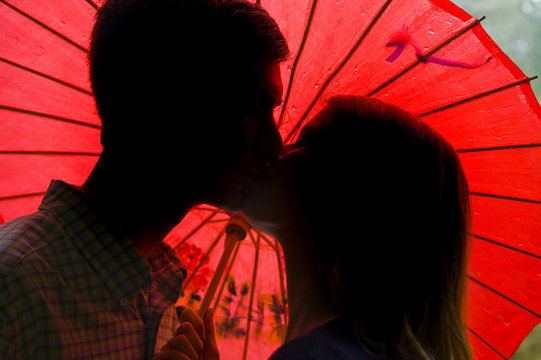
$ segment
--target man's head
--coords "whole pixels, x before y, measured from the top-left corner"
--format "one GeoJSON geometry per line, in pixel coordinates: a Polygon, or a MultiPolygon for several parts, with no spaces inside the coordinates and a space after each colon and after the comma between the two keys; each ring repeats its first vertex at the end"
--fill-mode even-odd
{"type": "Polygon", "coordinates": [[[281,93],[281,82],[274,81],[277,64],[289,56],[287,44],[273,19],[258,5],[236,0],[108,0],[100,10],[92,36],[90,55],[90,76],[98,110],[102,120],[102,141],[104,152],[119,160],[140,168],[141,176],[159,180],[164,188],[170,188],[175,181],[179,188],[190,186],[195,201],[215,199],[204,195],[212,188],[228,188],[217,183],[232,168],[240,166],[248,152],[259,151],[252,141],[267,142],[262,151],[274,156],[281,148],[281,141],[273,123],[268,123],[277,100],[273,99],[270,109],[265,109],[265,114],[254,114],[264,96],[276,97],[277,87],[281,93]],[[246,139],[252,125],[256,128],[255,140],[246,139]]]}

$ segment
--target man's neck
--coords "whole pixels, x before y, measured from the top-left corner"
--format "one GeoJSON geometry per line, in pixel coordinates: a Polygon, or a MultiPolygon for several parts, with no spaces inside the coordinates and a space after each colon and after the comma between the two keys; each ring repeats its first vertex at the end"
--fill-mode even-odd
{"type": "Polygon", "coordinates": [[[182,219],[190,209],[192,205],[180,206],[176,203],[175,209],[182,209],[173,213],[163,210],[168,208],[167,204],[160,204],[143,192],[153,190],[147,188],[143,185],[138,186],[134,177],[129,178],[124,174],[112,171],[99,160],[93,171],[81,188],[102,220],[111,226],[123,232],[145,259],[151,255],[156,245],[163,240],[166,236],[182,219]]]}

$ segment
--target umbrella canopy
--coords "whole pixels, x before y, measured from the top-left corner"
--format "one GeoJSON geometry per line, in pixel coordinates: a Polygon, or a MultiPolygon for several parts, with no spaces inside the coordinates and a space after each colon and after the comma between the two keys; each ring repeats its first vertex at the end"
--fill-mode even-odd
{"type": "MultiPolygon", "coordinates": [[[[479,21],[446,0],[260,0],[263,5],[277,21],[289,43],[293,56],[283,64],[284,102],[276,113],[276,120],[285,141],[292,142],[305,122],[320,110],[327,95],[336,93],[370,95],[418,114],[447,138],[459,152],[472,192],[474,219],[472,257],[469,268],[468,325],[476,359],[508,359],[541,317],[541,112],[527,78],[484,32],[479,21]]],[[[87,48],[95,14],[102,2],[94,0],[0,0],[0,175],[0,215],[6,220],[35,211],[51,178],[59,178],[80,185],[94,165],[100,152],[99,135],[100,124],[87,77],[87,48]]],[[[218,293],[220,299],[216,319],[223,359],[264,358],[277,347],[287,317],[282,255],[274,239],[253,230],[233,254],[235,260],[218,293]]],[[[228,215],[219,209],[201,206],[190,213],[167,239],[191,270],[181,303],[188,306],[197,304],[216,265],[228,215]]]]}
{"type": "MultiPolygon", "coordinates": [[[[247,238],[237,243],[211,307],[215,308],[215,319],[216,335],[222,359],[256,359],[267,358],[281,343],[286,330],[287,314],[285,271],[282,252],[276,240],[254,229],[248,233],[247,238]]],[[[188,276],[178,305],[198,309],[221,256],[226,236],[225,231],[230,215],[218,209],[202,206],[193,210],[165,240],[174,247],[188,270],[188,276]]]]}

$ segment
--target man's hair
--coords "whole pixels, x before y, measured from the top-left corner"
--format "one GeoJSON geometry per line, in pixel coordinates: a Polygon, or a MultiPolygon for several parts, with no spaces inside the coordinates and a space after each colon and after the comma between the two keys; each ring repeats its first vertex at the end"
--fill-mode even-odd
{"type": "MultiPolygon", "coordinates": [[[[121,142],[126,138],[139,136],[146,131],[144,122],[160,120],[164,121],[193,122],[194,118],[207,120],[216,118],[216,114],[230,104],[233,96],[243,96],[238,92],[246,85],[248,65],[257,61],[284,61],[289,55],[287,44],[276,23],[259,5],[239,0],[108,0],[98,13],[92,34],[89,58],[91,84],[96,100],[98,112],[102,119],[102,145],[121,142]]],[[[188,134],[192,125],[179,123],[179,128],[188,134]]],[[[211,128],[215,124],[205,124],[211,128]]]]}

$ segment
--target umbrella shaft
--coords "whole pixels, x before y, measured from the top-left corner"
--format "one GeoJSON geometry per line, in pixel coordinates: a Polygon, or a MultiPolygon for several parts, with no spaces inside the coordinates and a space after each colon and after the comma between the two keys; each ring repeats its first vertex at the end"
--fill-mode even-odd
{"type": "Polygon", "coordinates": [[[240,234],[236,231],[231,231],[226,237],[224,248],[224,251],[207,290],[203,299],[200,307],[198,313],[202,318],[208,309],[217,289],[226,267],[232,254],[234,249],[237,242],[241,240],[240,234]]]}

